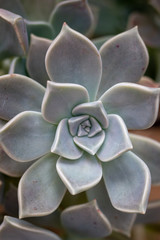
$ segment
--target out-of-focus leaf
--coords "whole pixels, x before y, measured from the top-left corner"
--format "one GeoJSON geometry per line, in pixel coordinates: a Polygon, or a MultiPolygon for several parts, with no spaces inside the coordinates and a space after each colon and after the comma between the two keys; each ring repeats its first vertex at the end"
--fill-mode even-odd
{"type": "Polygon", "coordinates": [[[0,25],[1,29],[0,40],[0,59],[1,59],[12,56],[22,56],[26,55],[28,48],[28,37],[27,32],[26,25],[22,17],[6,10],[2,9],[0,9],[0,25]]]}

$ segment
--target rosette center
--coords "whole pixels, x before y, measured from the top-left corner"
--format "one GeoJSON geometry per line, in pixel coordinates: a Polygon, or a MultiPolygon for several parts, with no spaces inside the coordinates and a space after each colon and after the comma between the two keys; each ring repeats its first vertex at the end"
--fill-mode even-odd
{"type": "Polygon", "coordinates": [[[98,121],[93,117],[87,115],[83,115],[81,116],[73,117],[69,119],[68,124],[69,122],[69,127],[71,135],[74,136],[82,137],[85,136],[92,137],[96,135],[97,134],[102,131],[102,129],[98,121]]]}

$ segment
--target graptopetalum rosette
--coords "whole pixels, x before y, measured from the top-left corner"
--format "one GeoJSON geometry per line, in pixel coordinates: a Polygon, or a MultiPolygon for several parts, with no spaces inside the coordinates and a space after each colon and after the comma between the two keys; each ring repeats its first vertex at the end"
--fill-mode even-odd
{"type": "Polygon", "coordinates": [[[27,77],[16,74],[1,76],[0,81],[0,115],[2,119],[8,121],[0,130],[0,142],[3,150],[9,157],[17,162],[24,163],[36,160],[28,169],[21,178],[18,189],[19,207],[19,214],[20,218],[36,216],[43,216],[51,213],[57,209],[60,204],[67,189],[72,195],[86,191],[90,202],[82,205],[69,208],[62,213],[62,222],[67,228],[84,236],[95,237],[101,237],[109,235],[112,229],[124,232],[128,234],[135,217],[135,213],[145,213],[151,184],[150,172],[146,164],[135,154],[127,129],[146,129],[153,125],[157,116],[159,104],[159,89],[145,87],[135,84],[141,77],[147,68],[148,56],[145,46],[140,37],[136,27],[109,40],[102,46],[99,52],[89,39],[64,24],[60,33],[52,43],[47,52],[45,61],[46,69],[51,81],[48,81],[46,89],[38,83],[27,77]],[[98,226],[93,225],[93,219],[99,222],[98,226]],[[114,214],[117,214],[119,219],[115,221],[114,214]],[[104,212],[99,210],[97,202],[100,206],[104,212]],[[102,199],[106,201],[101,203],[102,199]]]}

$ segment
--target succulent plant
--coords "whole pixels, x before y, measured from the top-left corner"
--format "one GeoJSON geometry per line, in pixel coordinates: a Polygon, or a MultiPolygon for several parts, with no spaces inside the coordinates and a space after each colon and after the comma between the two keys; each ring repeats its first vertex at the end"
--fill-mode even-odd
{"type": "Polygon", "coordinates": [[[37,227],[32,224],[25,221],[14,218],[13,217],[5,216],[3,222],[0,227],[0,238],[6,240],[12,240],[10,239],[17,240],[25,239],[36,240],[61,240],[61,238],[57,236],[59,235],[53,233],[53,232],[37,227]]]}
{"type": "Polygon", "coordinates": [[[92,31],[94,24],[93,15],[86,0],[73,0],[65,1],[55,4],[59,1],[52,0],[54,1],[49,0],[45,1],[40,0],[26,1],[11,1],[5,0],[7,1],[0,1],[0,18],[1,34],[0,41],[1,45],[0,54],[0,59],[12,56],[26,56],[28,48],[28,41],[30,38],[30,34],[32,33],[38,36],[45,37],[51,39],[55,38],[59,32],[63,22],[66,21],[72,26],[72,28],[84,34],[89,35],[92,31]],[[32,8],[29,7],[32,5],[32,8]]]}
{"type": "MultiPolygon", "coordinates": [[[[61,213],[61,221],[64,227],[60,235],[63,239],[78,240],[82,237],[101,239],[115,231],[129,236],[138,212],[145,213],[150,187],[150,172],[153,186],[160,183],[159,172],[159,160],[160,144],[147,138],[128,133],[127,129],[144,129],[150,127],[156,119],[158,109],[159,89],[152,89],[135,85],[141,77],[140,84],[149,86],[142,76],[147,68],[148,60],[148,54],[136,28],[111,38],[108,34],[112,35],[125,29],[127,16],[136,6],[138,10],[145,6],[143,12],[148,11],[154,18],[156,26],[159,26],[158,17],[144,0],[129,2],[124,0],[120,3],[116,0],[90,0],[48,1],[36,0],[0,0],[0,14],[1,38],[0,59],[5,60],[0,62],[1,75],[7,71],[12,56],[20,56],[13,59],[8,75],[0,77],[0,172],[11,177],[22,177],[19,184],[18,194],[21,218],[32,216],[26,220],[38,226],[12,217],[17,215],[17,188],[10,183],[4,185],[4,181],[8,181],[5,176],[0,182],[0,199],[4,212],[0,214],[0,223],[4,214],[13,216],[6,216],[0,228],[0,237],[6,240],[27,238],[31,239],[61,239],[56,235],[41,228],[51,228],[53,232],[60,233],[56,223],[58,214],[58,224],[61,213]],[[59,32],[64,20],[74,29],[90,37],[103,36],[99,39],[91,39],[100,51],[98,52],[92,43],[86,38],[65,25],[56,39],[52,42],[59,32]],[[90,8],[92,7],[94,19],[90,8]],[[6,190],[8,184],[11,188],[6,190]]],[[[136,222],[153,222],[159,219],[154,213],[159,210],[159,203],[150,203],[145,217],[139,214],[136,222]]],[[[129,238],[113,234],[109,239],[120,240],[129,238]]],[[[159,12],[158,1],[149,1],[159,12]]],[[[139,25],[140,33],[143,38],[143,26],[139,25]]],[[[158,35],[154,34],[157,45],[158,35]]],[[[151,27],[146,29],[159,30],[151,27]]],[[[158,83],[153,86],[158,88],[158,83]]]]}
{"type": "MultiPolygon", "coordinates": [[[[12,177],[19,177],[23,175],[23,174],[26,170],[34,161],[28,162],[21,164],[23,163],[17,162],[15,161],[6,154],[1,145],[0,146],[0,157],[1,155],[0,162],[0,172],[12,177]]],[[[7,122],[1,119],[0,124],[0,128],[2,128],[6,123],[7,122]]]]}
{"type": "MultiPolygon", "coordinates": [[[[50,214],[58,208],[67,189],[71,194],[75,194],[86,191],[89,202],[65,209],[61,216],[62,222],[66,228],[80,235],[88,237],[103,237],[111,234],[112,229],[128,234],[135,219],[135,213],[144,213],[146,209],[150,187],[150,173],[146,165],[141,159],[147,159],[144,152],[140,153],[138,146],[134,148],[133,144],[137,141],[143,145],[143,140],[135,140],[134,134],[130,139],[127,129],[144,129],[150,127],[155,121],[157,116],[159,103],[159,89],[145,87],[135,84],[141,77],[147,68],[148,56],[145,46],[140,37],[136,28],[116,36],[105,43],[98,52],[95,46],[84,36],[64,24],[60,33],[47,50],[46,59],[46,71],[51,80],[47,82],[46,90],[42,85],[25,76],[17,74],[4,75],[0,77],[0,116],[3,120],[0,132],[0,142],[4,161],[9,162],[8,166],[12,165],[14,161],[17,166],[22,166],[22,170],[17,175],[19,176],[28,168],[20,180],[18,192],[20,217],[43,216],[50,214]],[[77,213],[80,217],[76,219],[77,213]],[[114,217],[118,215],[118,220],[114,217]]],[[[8,170],[8,174],[14,174],[16,166],[8,170]]],[[[40,74],[45,69],[37,68],[40,74]]],[[[150,141],[149,146],[155,145],[150,141]]],[[[159,181],[158,177],[155,182],[159,181]]]]}
{"type": "MultiPolygon", "coordinates": [[[[87,196],[89,201],[97,199],[96,200],[100,210],[106,216],[108,220],[111,225],[113,231],[122,233],[129,236],[134,223],[142,224],[147,223],[155,223],[159,222],[159,201],[149,203],[147,210],[145,215],[132,213],[128,213],[120,211],[114,208],[112,204],[106,191],[104,182],[101,179],[101,182],[91,189],[87,191],[87,196]]],[[[152,185],[155,186],[159,185],[160,181],[159,176],[159,172],[160,164],[159,166],[160,143],[149,138],[144,137],[133,134],[130,134],[130,138],[132,142],[133,146],[133,152],[139,157],[145,161],[149,168],[151,173],[152,181],[152,185]]],[[[76,216],[80,214],[84,208],[86,212],[86,206],[82,205],[74,206],[64,210],[61,216],[62,222],[66,228],[76,232],[80,235],[82,231],[78,226],[78,222],[82,224],[79,220],[79,218],[76,222],[76,216]]],[[[95,222],[96,222],[98,226],[99,221],[95,221],[93,222],[96,218],[92,216],[91,226],[94,227],[95,222]]],[[[86,214],[83,214],[82,221],[85,221],[86,214]]],[[[113,239],[122,239],[121,236],[117,238],[114,235],[113,239]]],[[[108,229],[110,229],[109,224],[108,225],[108,229]]],[[[94,205],[91,202],[90,205],[94,205]]],[[[90,226],[91,231],[92,233],[92,229],[90,226]]]]}
{"type": "Polygon", "coordinates": [[[139,27],[139,31],[141,35],[147,46],[154,48],[158,48],[160,47],[159,40],[160,27],[159,23],[160,15],[160,5],[159,1],[154,0],[150,0],[145,3],[146,6],[144,10],[137,11],[133,11],[129,18],[128,23],[128,27],[132,27],[136,25],[139,27]]]}
{"type": "MultiPolygon", "coordinates": [[[[66,21],[72,28],[92,38],[94,43],[99,47],[108,39],[109,35],[114,35],[124,30],[125,31],[127,18],[130,12],[136,7],[139,8],[148,4],[141,2],[129,2],[123,1],[120,3],[116,0],[112,1],[108,0],[101,0],[97,1],[93,0],[89,0],[89,5],[87,0],[50,1],[50,0],[45,1],[45,5],[43,0],[32,0],[32,8],[30,8],[31,1],[17,0],[10,1],[10,0],[5,1],[0,1],[0,8],[1,6],[0,15],[1,36],[0,40],[1,44],[0,55],[0,60],[12,56],[18,56],[26,58],[28,54],[28,46],[30,43],[30,37],[31,33],[37,36],[43,37],[51,39],[55,38],[59,32],[62,22],[66,21]],[[100,36],[102,37],[94,40],[95,36],[100,36]]],[[[13,60],[13,65],[15,65],[15,71],[20,67],[20,74],[30,75],[25,68],[25,59],[21,58],[13,60]]],[[[1,75],[4,73],[8,73],[8,68],[4,70],[3,61],[0,63],[1,71],[1,75]]],[[[154,78],[151,66],[148,72],[151,77],[154,78]]],[[[31,42],[35,41],[33,36],[31,42]]]]}
{"type": "Polygon", "coordinates": [[[136,221],[136,223],[140,224],[144,223],[142,224],[148,224],[159,223],[160,219],[159,220],[160,205],[160,201],[155,201],[148,204],[148,206],[147,211],[145,215],[139,214],[138,215],[136,221]]]}
{"type": "Polygon", "coordinates": [[[160,2],[156,0],[150,0],[146,2],[144,2],[144,8],[136,9],[129,15],[127,27],[130,28],[135,27],[133,26],[138,26],[139,30],[139,32],[145,43],[149,49],[151,62],[150,67],[150,75],[155,81],[160,82],[160,73],[159,69],[160,61],[160,52],[159,54],[160,43],[160,2]]]}

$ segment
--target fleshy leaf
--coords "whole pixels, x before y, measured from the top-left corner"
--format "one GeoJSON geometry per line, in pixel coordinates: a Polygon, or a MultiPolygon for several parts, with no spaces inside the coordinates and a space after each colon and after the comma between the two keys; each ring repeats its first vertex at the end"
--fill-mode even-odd
{"type": "Polygon", "coordinates": [[[43,229],[25,221],[14,218],[13,217],[5,216],[3,222],[0,227],[0,237],[1,239],[10,240],[20,240],[24,239],[35,240],[61,240],[56,234],[52,232],[45,229],[43,229]]]}
{"type": "Polygon", "coordinates": [[[115,113],[121,116],[125,123],[128,129],[145,129],[151,127],[155,121],[156,120],[159,108],[159,93],[160,93],[159,89],[145,87],[137,84],[131,83],[119,83],[114,86],[104,93],[100,99],[102,102],[108,114],[113,113],[115,113]]]}
{"type": "Polygon", "coordinates": [[[63,211],[61,217],[62,223],[66,229],[82,237],[87,237],[96,238],[105,237],[111,234],[111,226],[104,214],[100,211],[96,201],[95,200],[88,203],[83,204],[74,206],[68,208],[63,211]]]}
{"type": "MultiPolygon", "coordinates": [[[[126,27],[126,21],[129,14],[128,10],[133,10],[131,9],[134,4],[134,8],[135,7],[135,2],[128,2],[114,1],[99,0],[101,1],[93,0],[89,0],[90,5],[91,3],[92,10],[94,14],[95,22],[94,36],[103,36],[108,35],[115,34],[120,31],[123,31],[126,27]]],[[[136,4],[140,5],[137,1],[136,4]]]]}
{"type": "Polygon", "coordinates": [[[47,83],[47,90],[46,90],[42,104],[42,113],[44,118],[49,122],[50,122],[54,124],[58,124],[62,119],[71,117],[72,115],[72,109],[77,105],[86,102],[90,101],[89,100],[88,92],[87,91],[83,86],[75,84],[57,83],[49,81],[47,83]]]}
{"type": "Polygon", "coordinates": [[[52,41],[51,40],[35,36],[36,35],[31,35],[31,40],[28,54],[27,59],[27,69],[29,74],[32,78],[36,80],[44,86],[46,87],[47,80],[49,79],[48,75],[45,68],[45,56],[48,49],[52,41]]]}
{"type": "Polygon", "coordinates": [[[24,9],[25,13],[25,18],[30,20],[33,21],[47,21],[49,20],[49,16],[51,13],[56,4],[57,0],[26,0],[20,0],[24,9]]]}
{"type": "Polygon", "coordinates": [[[108,127],[108,123],[107,112],[105,110],[101,101],[96,101],[94,102],[84,103],[76,106],[72,111],[73,115],[89,114],[90,115],[96,118],[99,122],[102,127],[102,128],[106,128],[108,127]]]}
{"type": "Polygon", "coordinates": [[[142,159],[147,165],[148,166],[151,173],[151,178],[153,186],[154,185],[160,184],[160,175],[159,171],[160,167],[160,163],[159,159],[160,153],[160,143],[152,139],[146,137],[133,134],[130,134],[130,138],[132,142],[133,146],[133,150],[132,151],[142,159]]]}
{"type": "Polygon", "coordinates": [[[155,48],[159,48],[160,46],[160,30],[158,25],[156,25],[156,22],[154,22],[153,16],[149,16],[149,14],[140,13],[136,12],[133,12],[129,17],[128,24],[128,28],[131,28],[135,26],[136,25],[138,25],[139,32],[147,46],[149,46],[155,48]]]}
{"type": "Polygon", "coordinates": [[[124,234],[128,236],[130,236],[131,229],[133,225],[134,221],[136,217],[136,214],[132,213],[127,213],[119,211],[114,208],[111,203],[106,189],[104,184],[103,179],[101,182],[94,187],[88,190],[87,192],[87,196],[89,201],[96,199],[97,202],[101,210],[105,215],[111,224],[113,230],[124,234]]]}
{"type": "Polygon", "coordinates": [[[0,147],[0,172],[1,172],[9,176],[15,177],[19,177],[23,175],[23,174],[30,166],[31,165],[32,165],[34,161],[26,162],[20,163],[22,162],[18,162],[12,159],[3,151],[2,147],[0,147]]]}
{"type": "Polygon", "coordinates": [[[82,192],[96,185],[100,180],[102,176],[102,170],[101,166],[98,162],[98,159],[94,156],[89,155],[91,154],[85,153],[80,158],[75,161],[71,161],[67,159],[60,157],[56,165],[58,173],[64,183],[72,195],[82,192]]]}
{"type": "Polygon", "coordinates": [[[25,111],[29,110],[34,111],[40,111],[41,109],[41,105],[45,91],[45,88],[33,80],[25,76],[20,75],[16,74],[13,74],[9,75],[5,75],[0,77],[0,118],[4,119],[5,120],[9,120],[19,113],[25,111]]]}
{"type": "Polygon", "coordinates": [[[88,91],[92,102],[95,98],[101,77],[102,68],[101,59],[98,51],[94,45],[84,36],[68,27],[66,24],[64,24],[60,33],[56,39],[53,42],[49,48],[46,55],[46,69],[51,80],[56,82],[67,83],[73,83],[83,85],[88,91]]]}
{"type": "Polygon", "coordinates": [[[88,133],[82,126],[81,124],[78,129],[77,137],[78,135],[78,137],[87,136],[88,134],[88,133]]]}
{"type": "Polygon", "coordinates": [[[82,116],[73,117],[68,120],[68,122],[69,130],[72,136],[75,136],[77,134],[79,125],[84,121],[88,119],[90,117],[87,115],[80,115],[82,116]]]}
{"type": "Polygon", "coordinates": [[[57,0],[44,0],[15,0],[9,1],[11,0],[0,0],[0,4],[1,8],[2,8],[20,15],[24,18],[27,19],[34,21],[48,21],[49,19],[49,17],[53,9],[57,2],[57,0]]]}
{"type": "Polygon", "coordinates": [[[64,185],[58,175],[56,169],[56,164],[58,156],[53,154],[49,154],[41,158],[28,169],[22,177],[19,184],[18,190],[19,208],[20,208],[19,213],[20,218],[38,216],[44,216],[49,214],[56,210],[61,202],[66,190],[64,185]]]}
{"type": "Polygon", "coordinates": [[[57,128],[55,138],[53,144],[51,148],[51,152],[59,155],[65,158],[72,159],[72,160],[77,159],[81,157],[83,153],[83,151],[76,146],[71,135],[70,134],[68,127],[68,119],[62,119],[57,128]]]}
{"type": "Polygon", "coordinates": [[[120,34],[114,37],[109,40],[101,47],[100,52],[102,58],[102,62],[103,68],[102,77],[98,93],[98,98],[108,89],[114,85],[120,82],[137,82],[141,77],[144,73],[147,67],[148,63],[148,54],[145,46],[138,32],[136,26],[135,28],[120,34]]]}
{"type": "Polygon", "coordinates": [[[85,151],[92,155],[95,155],[96,153],[99,149],[103,143],[105,138],[105,133],[102,129],[102,131],[95,135],[96,136],[91,137],[85,136],[81,137],[75,136],[73,139],[76,145],[83,149],[85,151]]]}
{"type": "Polygon", "coordinates": [[[26,76],[27,75],[26,68],[26,59],[19,57],[15,57],[11,63],[9,71],[9,74],[15,74],[13,73],[24,75],[26,76]]]}
{"type": "Polygon", "coordinates": [[[51,14],[50,21],[57,35],[60,32],[62,24],[65,22],[75,30],[83,34],[89,34],[93,27],[94,19],[93,20],[93,15],[89,6],[87,2],[87,0],[73,0],[69,1],[64,1],[59,3],[51,14]]]}
{"type": "Polygon", "coordinates": [[[102,131],[102,128],[101,127],[95,118],[91,117],[90,116],[91,128],[89,132],[88,137],[93,137],[97,134],[102,131]]]}
{"type": "Polygon", "coordinates": [[[3,58],[13,56],[21,56],[26,55],[26,54],[28,47],[28,38],[27,33],[26,26],[22,17],[6,10],[2,9],[0,9],[0,24],[1,28],[0,41],[0,58],[3,58]]]}
{"type": "Polygon", "coordinates": [[[138,214],[136,220],[136,224],[155,224],[156,227],[156,224],[160,222],[160,201],[152,201],[154,202],[150,202],[148,205],[146,213],[144,215],[138,214]]]}
{"type": "Polygon", "coordinates": [[[105,184],[112,204],[116,209],[124,212],[137,213],[145,213],[147,205],[149,195],[150,191],[151,179],[149,170],[145,163],[137,156],[131,152],[127,152],[118,158],[103,164],[103,175],[105,184]]]}
{"type": "Polygon", "coordinates": [[[30,36],[32,34],[36,35],[36,36],[45,38],[52,39],[54,38],[54,34],[52,26],[51,27],[50,23],[43,21],[33,21],[25,20],[26,25],[27,27],[28,35],[30,36]]]}
{"type": "Polygon", "coordinates": [[[19,15],[23,17],[25,16],[24,10],[21,3],[20,2],[20,1],[15,0],[9,1],[11,0],[7,0],[3,1],[5,0],[0,0],[0,7],[11,12],[19,15]]]}
{"type": "Polygon", "coordinates": [[[123,121],[120,116],[113,114],[109,114],[111,115],[108,115],[109,122],[109,126],[105,131],[105,139],[103,144],[97,153],[98,158],[102,161],[106,162],[118,157],[125,152],[130,150],[133,148],[128,133],[127,129],[124,122],[123,121]]]}
{"type": "Polygon", "coordinates": [[[21,113],[16,116],[5,125],[0,131],[0,138],[2,146],[5,152],[12,158],[16,160],[21,162],[30,161],[42,156],[50,151],[51,146],[53,142],[56,129],[55,126],[50,124],[43,120],[41,113],[37,112],[27,111],[21,113]]]}

